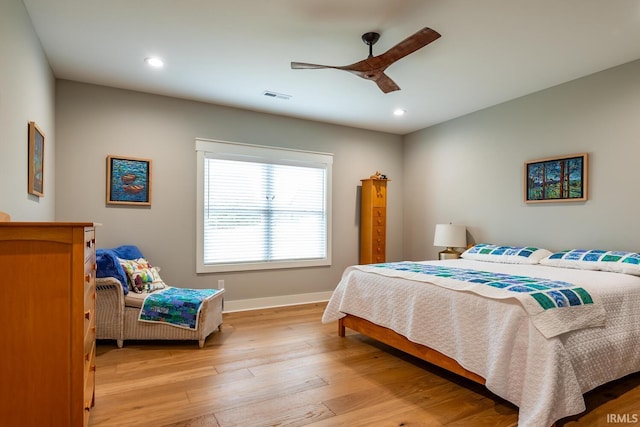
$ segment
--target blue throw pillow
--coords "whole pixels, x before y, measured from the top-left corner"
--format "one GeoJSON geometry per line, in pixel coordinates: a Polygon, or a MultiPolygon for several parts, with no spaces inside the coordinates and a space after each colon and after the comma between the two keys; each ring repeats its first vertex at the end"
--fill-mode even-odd
{"type": "Polygon", "coordinates": [[[127,295],[129,291],[128,287],[127,276],[119,261],[119,258],[126,259],[131,259],[144,258],[141,252],[135,245],[124,245],[111,249],[96,249],[96,259],[97,267],[96,278],[115,277],[122,286],[124,295],[127,295]]]}
{"type": "Polygon", "coordinates": [[[129,260],[133,259],[144,258],[144,256],[137,246],[133,245],[123,245],[112,249],[116,254],[120,258],[129,260]]]}
{"type": "Polygon", "coordinates": [[[110,249],[96,249],[96,260],[97,266],[96,277],[99,278],[113,277],[117,279],[122,286],[124,294],[128,294],[128,288],[126,276],[118,260],[118,257],[114,251],[110,249]]]}

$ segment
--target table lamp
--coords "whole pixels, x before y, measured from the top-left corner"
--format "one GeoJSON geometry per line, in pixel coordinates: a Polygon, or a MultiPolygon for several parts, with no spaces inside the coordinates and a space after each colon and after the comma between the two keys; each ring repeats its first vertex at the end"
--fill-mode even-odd
{"type": "Polygon", "coordinates": [[[446,250],[439,252],[439,259],[442,260],[459,258],[460,253],[453,248],[459,247],[466,247],[466,227],[462,225],[444,224],[436,224],[434,239],[434,246],[446,247],[446,250]]]}

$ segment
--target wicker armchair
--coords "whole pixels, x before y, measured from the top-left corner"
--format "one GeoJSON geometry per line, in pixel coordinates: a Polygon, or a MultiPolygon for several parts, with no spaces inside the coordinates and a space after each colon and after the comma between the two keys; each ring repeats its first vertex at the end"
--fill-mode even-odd
{"type": "Polygon", "coordinates": [[[118,347],[122,348],[124,340],[197,340],[201,349],[204,345],[206,338],[215,330],[220,328],[223,322],[222,315],[223,291],[219,291],[212,297],[203,303],[198,320],[198,326],[196,330],[180,328],[166,324],[149,323],[138,321],[140,307],[126,307],[122,287],[116,278],[97,278],[96,283],[97,298],[96,303],[96,339],[115,339],[118,347]]]}
{"type": "Polygon", "coordinates": [[[197,329],[186,329],[167,324],[142,322],[138,320],[140,307],[128,306],[124,287],[126,283],[123,277],[124,273],[117,263],[117,256],[129,256],[133,259],[143,256],[135,246],[126,245],[110,250],[100,250],[97,259],[98,268],[96,282],[96,339],[114,339],[120,349],[123,345],[125,340],[197,340],[201,349],[204,345],[206,338],[215,330],[220,329],[222,322],[223,296],[224,290],[219,291],[209,298],[203,301],[198,318],[197,329]]]}
{"type": "Polygon", "coordinates": [[[96,278],[96,339],[115,339],[117,343],[118,348],[122,348],[124,340],[124,296],[121,285],[117,279],[113,278],[96,278]]]}

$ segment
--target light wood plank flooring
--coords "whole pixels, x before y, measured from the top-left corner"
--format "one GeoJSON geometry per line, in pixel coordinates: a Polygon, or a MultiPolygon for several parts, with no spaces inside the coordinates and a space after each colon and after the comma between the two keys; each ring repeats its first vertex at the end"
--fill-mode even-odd
{"type": "MultiPolygon", "coordinates": [[[[225,314],[222,330],[210,336],[204,349],[199,349],[196,342],[125,342],[124,349],[117,349],[114,341],[99,342],[97,351],[96,404],[90,415],[90,426],[304,426],[516,426],[517,408],[487,391],[484,387],[461,378],[350,331],[345,338],[337,337],[337,324],[323,325],[320,321],[325,303],[225,314]]],[[[561,421],[557,426],[607,426],[607,414],[636,414],[640,418],[640,375],[635,374],[587,394],[588,413],[574,419],[561,421]]]]}

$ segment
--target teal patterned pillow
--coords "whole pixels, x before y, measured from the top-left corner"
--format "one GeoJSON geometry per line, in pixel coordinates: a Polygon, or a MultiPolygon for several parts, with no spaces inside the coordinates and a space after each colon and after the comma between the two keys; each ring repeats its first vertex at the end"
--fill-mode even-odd
{"type": "Polygon", "coordinates": [[[634,252],[595,250],[572,249],[554,253],[539,262],[542,264],[549,266],[573,268],[578,269],[607,271],[635,275],[640,276],[640,254],[634,252]]]}
{"type": "Polygon", "coordinates": [[[503,246],[488,244],[478,244],[464,251],[461,257],[466,259],[493,262],[515,264],[537,264],[544,258],[552,254],[548,250],[535,247],[525,247],[503,246]]]}

